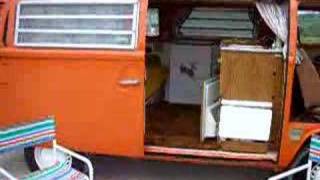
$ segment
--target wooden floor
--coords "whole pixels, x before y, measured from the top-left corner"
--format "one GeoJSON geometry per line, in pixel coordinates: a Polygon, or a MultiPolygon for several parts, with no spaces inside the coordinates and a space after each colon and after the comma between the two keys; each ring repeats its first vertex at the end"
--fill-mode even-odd
{"type": "Polygon", "coordinates": [[[200,124],[201,108],[200,106],[186,105],[177,105],[169,104],[162,102],[150,106],[146,108],[146,137],[145,141],[147,145],[163,146],[170,147],[188,148],[201,149],[218,149],[219,145],[215,139],[211,140],[207,140],[204,142],[200,142],[200,124]]]}
{"type": "Polygon", "coordinates": [[[219,141],[216,139],[207,139],[203,142],[200,141],[200,127],[201,107],[192,105],[177,105],[161,102],[146,107],[146,128],[145,145],[150,146],[191,149],[206,150],[222,150],[231,152],[254,153],[261,153],[263,154],[273,150],[268,143],[244,141],[228,141],[230,140],[219,141]]]}

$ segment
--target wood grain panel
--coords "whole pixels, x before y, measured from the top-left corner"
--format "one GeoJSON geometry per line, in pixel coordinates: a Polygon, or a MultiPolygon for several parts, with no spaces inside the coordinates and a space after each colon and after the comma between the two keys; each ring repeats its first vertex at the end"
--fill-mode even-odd
{"type": "Polygon", "coordinates": [[[284,62],[280,54],[262,53],[230,51],[221,51],[221,74],[220,79],[221,87],[220,92],[223,98],[227,99],[259,101],[269,101],[273,102],[273,115],[270,140],[270,149],[277,149],[279,146],[279,141],[281,133],[283,104],[284,84],[284,62]]]}
{"type": "Polygon", "coordinates": [[[279,78],[281,69],[282,63],[281,58],[273,54],[269,54],[242,52],[226,51],[222,51],[221,74],[221,94],[223,98],[228,99],[242,100],[263,101],[272,101],[278,90],[276,89],[275,85],[280,83],[275,81],[279,78]]]}

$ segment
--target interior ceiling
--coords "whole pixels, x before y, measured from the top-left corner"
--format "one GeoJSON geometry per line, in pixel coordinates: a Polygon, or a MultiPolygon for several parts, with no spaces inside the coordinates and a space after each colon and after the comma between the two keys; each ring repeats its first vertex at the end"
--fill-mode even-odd
{"type": "Polygon", "coordinates": [[[215,3],[240,3],[244,4],[244,3],[248,4],[246,3],[251,3],[255,1],[256,0],[152,0],[150,1],[161,2],[200,2],[215,3]]]}
{"type": "Polygon", "coordinates": [[[164,3],[169,4],[186,4],[195,5],[193,4],[202,5],[226,5],[224,4],[233,5],[252,5],[255,0],[148,0],[152,3],[150,4],[160,4],[164,3]]]}
{"type": "MultiPolygon", "coordinates": [[[[196,5],[194,4],[201,5],[232,5],[236,6],[238,5],[247,6],[254,5],[255,0],[150,0],[148,1],[152,4],[161,4],[165,3],[165,4],[192,5],[196,5]]],[[[301,2],[301,6],[303,7],[310,8],[317,7],[315,8],[320,8],[320,0],[300,0],[301,2]]]]}
{"type": "Polygon", "coordinates": [[[319,8],[320,6],[320,0],[301,0],[301,6],[304,7],[308,7],[306,8],[311,7],[309,8],[315,7],[319,8]]]}

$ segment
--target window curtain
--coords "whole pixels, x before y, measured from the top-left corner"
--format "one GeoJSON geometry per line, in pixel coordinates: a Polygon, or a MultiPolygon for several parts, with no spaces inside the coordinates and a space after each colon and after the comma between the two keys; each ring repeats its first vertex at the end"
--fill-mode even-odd
{"type": "Polygon", "coordinates": [[[288,1],[284,1],[282,4],[278,4],[276,1],[272,0],[259,0],[261,1],[256,1],[256,6],[259,12],[263,19],[276,36],[284,43],[283,52],[285,58],[286,56],[287,51],[288,33],[288,1]]]}
{"type": "Polygon", "coordinates": [[[284,3],[280,4],[274,1],[270,0],[264,0],[262,1],[258,1],[256,2],[256,6],[259,12],[266,23],[275,34],[280,39],[285,43],[287,42],[288,36],[288,3],[286,0],[284,3]]]}
{"type": "MultiPolygon", "coordinates": [[[[286,58],[288,49],[288,35],[289,13],[289,1],[285,0],[280,4],[274,0],[258,0],[260,1],[256,1],[256,6],[260,14],[266,23],[269,27],[275,34],[284,44],[283,48],[283,52],[284,58],[286,58]]],[[[297,59],[296,57],[297,64],[301,64],[302,58],[301,52],[299,49],[297,52],[297,59]]]]}

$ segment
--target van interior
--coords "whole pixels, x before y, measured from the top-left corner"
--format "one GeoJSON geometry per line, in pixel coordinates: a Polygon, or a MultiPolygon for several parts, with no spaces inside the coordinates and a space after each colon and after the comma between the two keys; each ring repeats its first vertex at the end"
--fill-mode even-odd
{"type": "MultiPolygon", "coordinates": [[[[151,1],[149,10],[147,46],[146,51],[146,76],[145,87],[146,91],[145,146],[217,151],[254,154],[273,154],[272,160],[276,161],[280,145],[285,87],[285,72],[286,62],[283,50],[284,45],[268,26],[254,4],[250,3],[228,6],[214,3],[194,6],[193,4],[170,3],[166,1],[156,2],[151,1]]],[[[303,97],[300,90],[294,99],[295,107],[303,106],[303,97]]],[[[294,111],[295,117],[299,117],[304,111],[302,107],[294,111]]],[[[298,83],[294,88],[301,88],[298,83]]]]}

